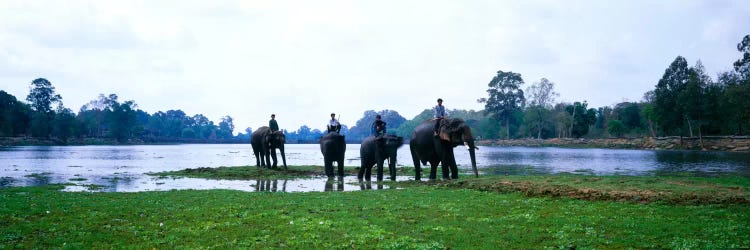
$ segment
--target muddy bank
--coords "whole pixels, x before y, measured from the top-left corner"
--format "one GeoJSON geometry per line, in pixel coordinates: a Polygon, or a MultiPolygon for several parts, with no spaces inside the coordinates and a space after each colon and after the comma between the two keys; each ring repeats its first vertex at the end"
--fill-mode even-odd
{"type": "Polygon", "coordinates": [[[535,139],[490,140],[477,141],[477,145],[490,146],[519,146],[536,147],[543,146],[566,147],[614,148],[633,149],[643,149],[666,150],[674,149],[693,150],[731,151],[736,152],[750,152],[750,136],[708,136],[701,139],[696,137],[666,137],[624,138],[596,139],[583,139],[563,138],[543,139],[539,140],[535,139]]]}

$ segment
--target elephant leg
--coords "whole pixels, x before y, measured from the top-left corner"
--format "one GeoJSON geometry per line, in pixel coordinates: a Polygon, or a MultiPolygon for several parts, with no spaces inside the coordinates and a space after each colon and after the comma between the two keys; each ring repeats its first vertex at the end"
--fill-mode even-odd
{"type": "Polygon", "coordinates": [[[343,155],[338,159],[337,163],[338,171],[338,176],[343,177],[344,175],[344,157],[343,155]]]}
{"type": "Polygon", "coordinates": [[[277,160],[276,149],[274,148],[270,148],[269,153],[272,159],[272,167],[275,168],[277,167],[277,160]]]}
{"type": "Polygon", "coordinates": [[[256,151],[254,151],[254,153],[256,160],[256,167],[260,167],[260,156],[259,158],[260,153],[256,151]]]}
{"type": "Polygon", "coordinates": [[[333,171],[332,160],[328,158],[330,157],[324,156],[324,167],[326,176],[330,178],[331,177],[333,177],[333,171]]]}
{"type": "Polygon", "coordinates": [[[441,154],[442,175],[442,176],[444,180],[446,180],[450,178],[449,171],[450,173],[451,163],[451,159],[450,159],[453,152],[451,147],[447,145],[443,145],[443,151],[441,154]]]}
{"type": "Polygon", "coordinates": [[[380,182],[383,180],[383,160],[381,159],[377,159],[377,181],[380,182]]]}
{"type": "Polygon", "coordinates": [[[415,170],[415,179],[416,181],[420,181],[421,179],[421,165],[419,156],[416,151],[414,146],[410,145],[410,150],[414,166],[415,170]]]}
{"type": "Polygon", "coordinates": [[[439,166],[440,162],[439,160],[433,160],[431,161],[430,162],[430,174],[429,179],[431,180],[435,180],[436,178],[437,167],[439,166]]]}
{"type": "Polygon", "coordinates": [[[270,151],[271,150],[267,149],[265,151],[266,155],[265,153],[265,161],[266,167],[271,167],[270,155],[270,151]]]}
{"type": "Polygon", "coordinates": [[[396,157],[391,157],[389,160],[389,170],[391,178],[391,181],[395,181],[396,179],[396,157]]]}
{"type": "Polygon", "coordinates": [[[455,156],[452,151],[447,154],[447,161],[449,166],[450,178],[453,179],[457,179],[458,177],[458,173],[457,166],[455,158],[455,156]]]}
{"type": "MultiPolygon", "coordinates": [[[[362,158],[360,168],[358,172],[358,180],[361,181],[362,181],[364,176],[365,176],[367,165],[367,160],[366,158],[362,158]]],[[[369,178],[368,179],[369,181],[369,178]]]]}

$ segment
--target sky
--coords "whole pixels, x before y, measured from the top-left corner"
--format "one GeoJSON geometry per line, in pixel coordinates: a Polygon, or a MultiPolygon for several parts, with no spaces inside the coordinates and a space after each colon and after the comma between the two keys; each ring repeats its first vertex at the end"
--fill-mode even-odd
{"type": "Polygon", "coordinates": [[[267,125],[274,112],[281,128],[293,131],[304,125],[323,130],[332,112],[339,114],[342,123],[351,127],[368,110],[395,110],[408,119],[435,105],[438,97],[448,109],[483,110],[483,105],[476,100],[487,96],[487,85],[498,70],[520,72],[525,82],[524,89],[543,77],[552,81],[559,96],[555,102],[587,101],[591,107],[611,106],[622,101],[641,101],[644,93],[653,89],[669,64],[680,54],[692,64],[700,59],[710,76],[730,70],[733,62],[741,57],[735,46],[750,32],[750,0],[698,0],[480,1],[326,1],[18,1],[0,0],[0,88],[24,101],[32,81],[39,77],[48,79],[62,97],[65,106],[75,111],[101,94],[117,94],[121,101],[134,100],[139,108],[149,113],[181,108],[188,115],[203,114],[216,123],[226,114],[234,118],[235,132],[267,125]]]}

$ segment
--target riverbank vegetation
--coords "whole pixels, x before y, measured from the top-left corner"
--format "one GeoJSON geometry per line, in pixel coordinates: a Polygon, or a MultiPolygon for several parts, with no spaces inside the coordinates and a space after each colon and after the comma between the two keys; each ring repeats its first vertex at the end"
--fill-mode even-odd
{"type": "Polygon", "coordinates": [[[289,248],[340,249],[345,248],[390,249],[504,248],[750,248],[750,208],[747,204],[748,180],[740,177],[714,178],[682,177],[602,177],[566,176],[493,177],[442,182],[403,182],[403,188],[352,192],[277,193],[220,190],[200,191],[194,190],[159,192],[115,193],[60,192],[62,185],[0,189],[0,196],[4,202],[0,204],[0,248],[289,248]],[[670,199],[645,202],[638,200],[603,199],[603,195],[580,196],[580,192],[545,192],[559,187],[627,193],[636,190],[650,190],[654,193],[712,193],[740,195],[746,200],[724,199],[720,202],[674,202],[670,199]]]}
{"type": "MultiPolygon", "coordinates": [[[[521,73],[499,70],[489,82],[486,97],[478,97],[478,101],[485,104],[485,109],[480,111],[455,109],[448,112],[450,116],[464,119],[472,129],[474,135],[481,139],[545,138],[583,138],[688,136],[700,138],[705,135],[748,135],[750,124],[750,62],[750,35],[746,35],[737,46],[741,58],[732,64],[733,71],[719,72],[717,78],[711,78],[699,59],[691,67],[686,58],[678,55],[666,69],[661,79],[654,79],[655,88],[644,94],[643,100],[632,102],[628,101],[605,107],[589,107],[584,97],[577,101],[556,103],[555,82],[543,77],[526,87],[521,73]]],[[[42,139],[42,144],[88,143],[84,138],[105,138],[114,143],[248,143],[252,128],[246,128],[235,136],[232,116],[226,115],[216,124],[201,114],[189,115],[180,110],[158,111],[152,114],[139,109],[134,101],[121,101],[116,94],[102,95],[81,107],[77,113],[63,106],[62,99],[48,79],[40,78],[31,81],[31,91],[24,102],[0,89],[0,137],[23,138],[0,140],[5,145],[29,144],[35,142],[24,138],[42,139]]],[[[395,110],[365,111],[362,118],[351,126],[343,125],[342,131],[351,143],[356,143],[371,134],[371,121],[380,113],[392,133],[408,138],[416,125],[432,116],[428,109],[408,120],[395,110]]],[[[323,132],[304,125],[296,130],[284,130],[289,143],[316,143],[323,132]]]]}

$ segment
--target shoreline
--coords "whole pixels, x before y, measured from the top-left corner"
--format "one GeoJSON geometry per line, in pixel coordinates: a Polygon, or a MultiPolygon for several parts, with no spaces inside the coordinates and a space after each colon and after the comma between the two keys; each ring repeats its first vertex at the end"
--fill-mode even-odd
{"type": "Polygon", "coordinates": [[[536,147],[560,147],[585,148],[637,149],[660,150],[687,150],[710,151],[743,152],[750,152],[750,137],[746,136],[707,136],[702,138],[692,137],[660,137],[626,138],[590,139],[582,138],[578,139],[570,138],[534,139],[487,140],[481,140],[477,141],[477,145],[482,146],[513,146],[536,147]]]}
{"type": "MultiPolygon", "coordinates": [[[[476,145],[481,146],[497,146],[548,147],[579,148],[637,149],[658,150],[686,150],[709,151],[742,152],[750,152],[750,136],[706,136],[702,138],[694,137],[654,137],[632,138],[598,138],[594,139],[584,138],[518,139],[509,139],[477,140],[476,145]]],[[[251,144],[247,140],[218,140],[214,141],[198,140],[173,140],[153,141],[133,140],[126,143],[120,143],[113,139],[101,138],[82,138],[71,139],[66,142],[56,139],[46,139],[23,137],[0,137],[0,146],[75,146],[98,145],[167,145],[190,144],[251,144]]],[[[287,143],[291,144],[317,144],[315,143],[287,143]]]]}

